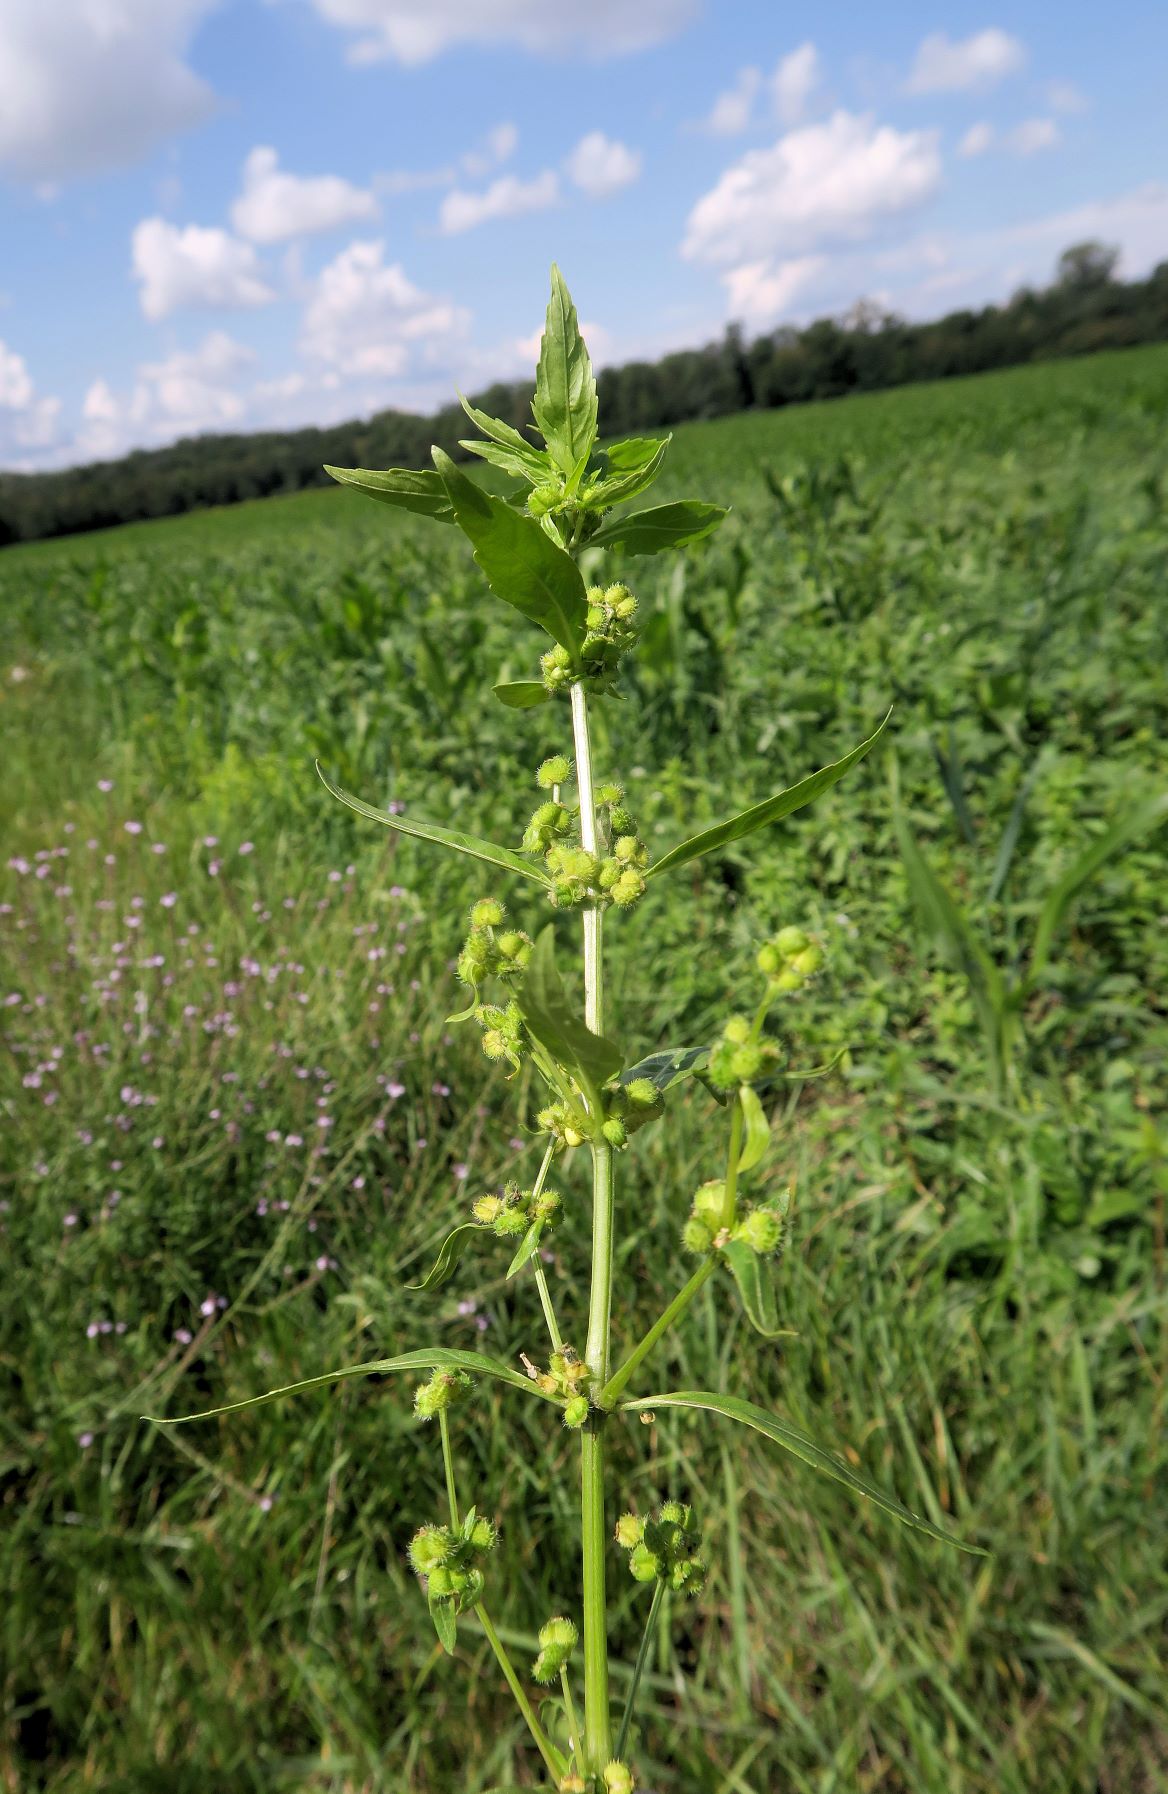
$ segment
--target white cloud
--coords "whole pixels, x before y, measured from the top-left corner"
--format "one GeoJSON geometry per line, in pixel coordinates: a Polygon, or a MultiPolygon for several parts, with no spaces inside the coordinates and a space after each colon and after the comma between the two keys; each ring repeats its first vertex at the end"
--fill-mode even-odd
{"type": "Polygon", "coordinates": [[[819,84],[821,77],[818,53],[812,43],[806,42],[781,59],[774,73],[771,84],[777,113],[781,123],[789,127],[801,123],[806,113],[808,100],[819,84]]]}
{"type": "Polygon", "coordinates": [[[409,368],[413,345],[458,337],[467,329],[470,314],[450,301],[424,293],[410,282],[399,262],[385,265],[383,241],[355,241],[321,272],[302,321],[301,348],[306,355],[345,376],[398,377],[409,368]]]}
{"type": "Polygon", "coordinates": [[[499,177],[483,192],[471,193],[456,188],[445,196],[439,214],[439,228],[445,234],[456,234],[492,220],[506,218],[544,209],[556,203],[559,197],[558,179],[554,171],[546,170],[527,183],[512,175],[499,177]]]}
{"type": "MultiPolygon", "coordinates": [[[[504,122],[492,129],[487,135],[482,149],[472,150],[463,154],[461,164],[463,171],[473,178],[482,178],[495,167],[508,160],[517,146],[519,138],[518,128],[511,122],[504,122]]],[[[451,170],[450,179],[455,178],[451,170]]]]}
{"type": "Polygon", "coordinates": [[[1006,144],[1014,153],[1026,156],[1056,147],[1061,143],[1061,134],[1057,124],[1052,118],[1036,117],[1022,122],[1006,135],[1006,144]]]}
{"type": "Polygon", "coordinates": [[[751,151],[724,173],[715,187],[695,204],[689,216],[681,253],[700,262],[745,264],[777,255],[785,259],[829,242],[862,238],[881,220],[920,204],[934,192],[940,179],[940,161],[935,132],[903,132],[839,110],[828,121],[785,134],[769,149],[751,151]]]}
{"type": "Polygon", "coordinates": [[[276,149],[258,145],[248,156],[244,165],[242,190],[231,210],[232,223],[239,235],[259,244],[270,244],[378,216],[378,204],[373,195],[336,176],[299,177],[280,170],[276,149]]]}
{"type": "Polygon", "coordinates": [[[1022,122],[1008,131],[998,133],[990,123],[983,121],[976,123],[965,133],[958,146],[958,154],[967,158],[979,156],[996,147],[1018,156],[1027,156],[1056,147],[1062,142],[1061,133],[1055,120],[1048,118],[1033,118],[1022,122]]]}
{"type": "Polygon", "coordinates": [[[988,121],[979,121],[970,127],[962,138],[958,146],[958,155],[967,158],[976,157],[986,153],[993,145],[996,138],[993,126],[988,121]]]}
{"type": "Polygon", "coordinates": [[[4,0],[0,8],[0,167],[19,180],[44,183],[130,164],[143,158],[158,142],[201,121],[214,106],[214,95],[184,60],[198,24],[218,4],[218,0],[4,0]]]}
{"type": "Polygon", "coordinates": [[[592,198],[600,198],[612,194],[636,180],[641,172],[642,156],[620,142],[610,139],[601,131],[596,130],[584,135],[567,159],[565,166],[571,180],[592,198]]]}
{"type": "Polygon", "coordinates": [[[194,226],[179,228],[158,216],[141,221],[134,231],[132,241],[133,276],[141,283],[140,300],[144,316],[156,322],[182,307],[251,307],[270,302],[276,295],[263,281],[254,248],[220,228],[194,226]]]}
{"type": "Polygon", "coordinates": [[[943,32],[926,37],[919,47],[908,83],[908,92],[922,94],[986,89],[1019,70],[1025,62],[1025,50],[1020,41],[998,28],[989,28],[960,41],[953,41],[943,32]]]}
{"type": "Polygon", "coordinates": [[[61,406],[59,398],[37,395],[35,385],[22,356],[0,341],[0,453],[7,457],[11,451],[39,450],[49,446],[56,437],[61,406]]]}
{"type": "Polygon", "coordinates": [[[812,255],[776,263],[764,261],[747,263],[729,271],[723,278],[727,291],[729,315],[754,329],[759,329],[779,318],[788,311],[792,303],[827,267],[826,257],[812,255]]]}
{"type": "Polygon", "coordinates": [[[535,53],[564,54],[581,51],[591,56],[605,57],[647,49],[678,33],[697,13],[697,0],[604,0],[594,0],[579,9],[542,0],[428,0],[313,0],[316,10],[328,22],[357,35],[350,49],[350,59],[360,64],[389,59],[411,66],[425,63],[459,44],[473,44],[496,48],[506,43],[535,53]]]}
{"type": "Polygon", "coordinates": [[[1071,82],[1062,80],[1053,80],[1046,85],[1047,103],[1053,111],[1066,115],[1079,114],[1090,110],[1091,101],[1071,82]]]}
{"type": "Polygon", "coordinates": [[[742,134],[750,125],[755,101],[762,81],[761,71],[756,67],[745,67],[739,73],[735,86],[718,95],[710,112],[700,126],[712,136],[732,136],[742,134]]]}
{"type": "Polygon", "coordinates": [[[75,452],[88,459],[101,459],[125,453],[133,444],[158,443],[211,430],[240,429],[247,416],[248,394],[241,377],[256,359],[253,351],[221,331],[214,331],[194,350],[176,352],[160,361],[139,365],[132,390],[118,395],[103,376],[92,381],[82,404],[82,425],[75,442],[75,452]]]}

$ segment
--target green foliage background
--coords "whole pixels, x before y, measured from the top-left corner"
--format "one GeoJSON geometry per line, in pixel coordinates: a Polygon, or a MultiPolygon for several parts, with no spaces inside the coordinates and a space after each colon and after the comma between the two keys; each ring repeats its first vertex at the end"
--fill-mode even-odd
{"type": "MultiPolygon", "coordinates": [[[[701,1041],[748,992],[758,938],[793,920],[824,939],[827,972],[785,1012],[796,1065],[849,1053],[834,1076],[783,1097],[765,1178],[797,1185],[781,1307],[797,1338],[766,1346],[742,1327],[730,1287],[715,1281],[640,1389],[678,1383],[752,1397],[836,1446],[901,1499],[994,1552],[984,1563],[936,1547],[744,1436],[665,1410],[625,1436],[623,1494],[643,1507],[665,1491],[689,1494],[707,1521],[710,1587],[658,1640],[639,1758],[661,1794],[1144,1792],[1168,1787],[1164,1235],[1168,833],[1148,833],[1087,885],[1027,1007],[1016,1098],[997,1100],[971,991],[917,926],[893,821],[891,759],[912,833],[1004,968],[1024,957],[1043,897],[1088,844],[1165,781],[1168,352],[1154,348],[679,430],[658,493],[733,504],[719,535],[669,564],[629,566],[645,626],[628,702],[597,705],[597,772],[622,776],[655,852],[838,756],[898,705],[882,746],[814,808],[651,888],[638,914],[611,926],[615,1032],[635,1050],[701,1041]]],[[[361,796],[514,845],[535,798],[533,767],[569,742],[566,707],[505,711],[489,685],[532,675],[541,639],[487,594],[461,543],[338,490],[4,553],[0,704],[12,864],[3,875],[3,1257],[0,1272],[0,1568],[4,1591],[0,1785],[14,1789],[479,1790],[533,1779],[531,1753],[470,1625],[456,1667],[440,1660],[402,1549],[439,1500],[440,1458],[400,1385],[361,1383],[164,1437],[135,1417],[224,1401],[433,1338],[509,1358],[540,1345],[538,1307],[486,1244],[435,1297],[402,1293],[475,1193],[532,1161],[509,1089],[445,1017],[461,1004],[450,967],[477,884],[461,862],[381,831],[330,802],[311,759],[361,796]]],[[[502,1521],[495,1613],[521,1653],[549,1611],[574,1608],[575,1443],[536,1405],[485,1390],[455,1429],[465,1490],[502,1521]]],[[[676,1239],[695,1184],[719,1171],[723,1124],[693,1089],[621,1161],[618,1344],[630,1345],[687,1272],[676,1239]]],[[[586,1175],[574,1167],[550,1278],[569,1327],[583,1327],[586,1175]]],[[[616,1580],[613,1643],[632,1654],[643,1592],[616,1580]]],[[[538,896],[499,888],[520,926],[542,922],[538,896]]]]}

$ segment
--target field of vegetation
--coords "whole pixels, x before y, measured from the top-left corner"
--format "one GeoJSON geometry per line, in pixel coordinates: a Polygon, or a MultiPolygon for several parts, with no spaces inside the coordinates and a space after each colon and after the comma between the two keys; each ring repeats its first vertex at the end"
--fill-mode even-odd
{"type": "MultiPolygon", "coordinates": [[[[772,1178],[798,1191],[781,1284],[788,1340],[746,1343],[727,1291],[710,1283],[672,1347],[683,1386],[743,1392],[822,1438],[905,1502],[993,1553],[979,1560],[937,1546],[749,1437],[664,1412],[628,1453],[628,1499],[684,1486],[707,1520],[708,1594],[661,1630],[637,1754],[658,1794],[1139,1794],[1168,1789],[1168,1263],[1168,676],[1168,349],[1153,347],[682,428],[654,499],[696,494],[734,507],[718,536],[670,563],[630,563],[645,630],[625,702],[596,706],[597,771],[619,764],[654,852],[839,756],[897,706],[880,746],[819,804],[647,894],[632,950],[610,930],[619,1034],[639,1050],[708,1040],[749,980],[758,941],[794,921],[824,941],[826,972],[785,1011],[793,1063],[837,1067],[778,1102],[772,1178]]],[[[463,1673],[439,1654],[403,1547],[438,1502],[442,1465],[399,1384],[360,1381],[171,1434],[138,1417],[206,1406],[432,1339],[518,1361],[539,1316],[485,1255],[434,1296],[404,1292],[473,1196],[535,1165],[500,1074],[446,1017],[463,1003],[451,968],[479,882],[445,856],[368,824],[329,800],[312,760],[366,799],[517,845],[542,757],[569,747],[565,711],[501,709],[490,683],[533,676],[540,638],[487,595],[463,545],[338,489],[4,551],[0,558],[0,699],[8,867],[0,873],[0,1591],[3,1789],[469,1794],[533,1781],[532,1755],[473,1624],[459,1632],[463,1673]]],[[[575,1441],[530,1406],[480,1391],[481,1427],[457,1431],[465,1484],[501,1521],[494,1617],[522,1655],[548,1612],[572,1609],[575,1441]]],[[[710,1099],[697,1089],[633,1142],[623,1184],[620,1250],[645,1302],[614,1319],[627,1347],[688,1273],[678,1237],[695,1185],[714,1174],[710,1099]]],[[[578,1165],[549,1277],[561,1316],[583,1315],[588,1185],[578,1165]]],[[[614,1646],[636,1650],[636,1586],[614,1571],[614,1646]]],[[[541,922],[535,901],[504,890],[518,926],[541,922]]]]}

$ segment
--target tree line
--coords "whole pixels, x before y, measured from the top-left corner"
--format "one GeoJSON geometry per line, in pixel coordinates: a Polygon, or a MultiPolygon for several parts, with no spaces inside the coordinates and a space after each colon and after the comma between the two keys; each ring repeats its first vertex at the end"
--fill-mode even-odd
{"type": "MultiPolygon", "coordinates": [[[[928,323],[910,323],[863,301],[842,318],[823,318],[802,329],[784,327],[749,339],[738,325],[705,347],[603,370],[597,376],[605,432],[617,436],[746,410],[791,404],[1168,339],[1168,260],[1140,282],[1116,278],[1118,252],[1090,241],[1065,250],[1049,287],[1019,291],[1005,304],[957,311],[928,323]]],[[[47,473],[0,473],[0,545],[106,527],[327,484],[323,464],[376,467],[428,465],[433,442],[457,456],[467,423],[459,407],[449,406],[430,417],[390,410],[325,429],[196,436],[157,450],[138,450],[121,458],[47,473]]],[[[475,397],[480,407],[520,428],[530,419],[531,385],[496,384],[475,397]]]]}

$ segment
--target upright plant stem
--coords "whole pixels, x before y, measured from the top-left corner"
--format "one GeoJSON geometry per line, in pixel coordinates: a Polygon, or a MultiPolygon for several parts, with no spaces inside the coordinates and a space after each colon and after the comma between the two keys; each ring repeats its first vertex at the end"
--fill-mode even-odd
{"type": "Polygon", "coordinates": [[[622,1758],[635,1705],[639,1684],[647,1658],[650,1641],[663,1597],[665,1582],[659,1579],[655,1584],[654,1592],[625,1704],[616,1743],[616,1754],[618,1759],[622,1758]]]}
{"type": "MultiPolygon", "coordinates": [[[[598,1774],[613,1755],[609,1693],[605,1564],[607,1540],[604,1497],[603,1417],[594,1410],[581,1436],[581,1503],[585,1688],[584,1755],[588,1769],[598,1774]]],[[[593,1396],[600,1392],[608,1376],[613,1250],[613,1168],[611,1147],[599,1139],[592,1142],[593,1178],[592,1276],[585,1358],[590,1371],[593,1396]]],[[[598,846],[586,693],[580,684],[574,684],[571,695],[577,789],[579,794],[581,843],[585,850],[596,855],[598,846]]],[[[594,906],[587,906],[583,918],[585,1021],[595,1034],[603,1029],[603,962],[602,913],[594,906]]]]}

